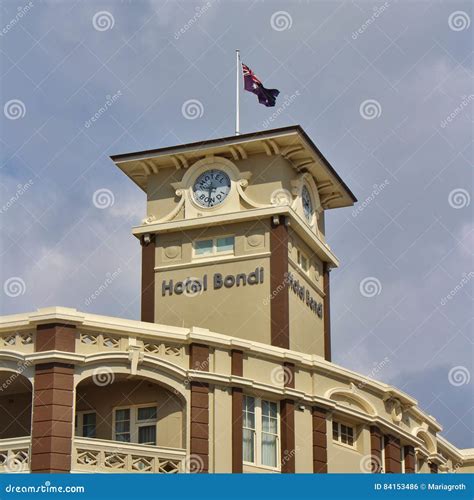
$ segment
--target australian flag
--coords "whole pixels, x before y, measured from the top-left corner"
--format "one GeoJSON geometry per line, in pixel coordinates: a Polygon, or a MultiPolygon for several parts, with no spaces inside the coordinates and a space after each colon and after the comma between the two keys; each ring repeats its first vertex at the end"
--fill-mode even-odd
{"type": "Polygon", "coordinates": [[[266,89],[261,82],[249,67],[242,63],[243,74],[244,78],[244,89],[257,95],[259,103],[263,104],[268,107],[274,107],[276,102],[276,97],[280,94],[279,90],[275,89],[266,89]]]}

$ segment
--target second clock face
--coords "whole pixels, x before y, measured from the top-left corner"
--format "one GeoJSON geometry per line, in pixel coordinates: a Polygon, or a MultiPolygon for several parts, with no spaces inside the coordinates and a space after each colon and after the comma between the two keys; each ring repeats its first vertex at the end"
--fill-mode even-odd
{"type": "Polygon", "coordinates": [[[223,202],[230,192],[231,184],[229,176],[223,171],[215,169],[211,169],[201,174],[196,180],[193,186],[193,193],[194,199],[200,206],[210,208],[218,205],[223,202]]]}
{"type": "Polygon", "coordinates": [[[309,223],[312,221],[313,215],[313,204],[311,196],[307,187],[303,185],[302,192],[302,201],[304,214],[306,218],[309,223]]]}

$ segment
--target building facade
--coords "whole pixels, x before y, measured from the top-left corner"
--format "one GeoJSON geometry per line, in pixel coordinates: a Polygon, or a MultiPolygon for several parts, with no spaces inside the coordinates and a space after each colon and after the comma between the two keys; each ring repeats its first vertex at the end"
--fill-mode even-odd
{"type": "Polygon", "coordinates": [[[0,472],[125,472],[148,473],[203,472],[329,473],[334,472],[394,473],[474,471],[474,449],[457,449],[440,436],[441,426],[434,418],[420,410],[412,397],[392,387],[331,363],[330,296],[330,270],[340,265],[326,241],[324,211],[354,205],[355,197],[301,128],[293,127],[111,157],[115,164],[147,194],[147,217],[132,231],[142,246],[141,321],[102,316],[59,307],[41,309],[35,312],[0,318],[0,472]]]}

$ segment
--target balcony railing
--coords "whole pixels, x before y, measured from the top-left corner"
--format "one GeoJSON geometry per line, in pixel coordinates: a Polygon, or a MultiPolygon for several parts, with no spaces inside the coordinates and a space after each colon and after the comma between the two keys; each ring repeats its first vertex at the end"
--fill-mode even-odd
{"type": "Polygon", "coordinates": [[[22,437],[7,439],[0,439],[0,473],[11,473],[30,472],[30,450],[31,440],[30,435],[26,437],[22,437]]]}
{"type": "Polygon", "coordinates": [[[186,472],[186,450],[177,448],[165,448],[97,439],[85,438],[74,438],[73,447],[72,472],[90,472],[153,473],[171,473],[186,472]]]}

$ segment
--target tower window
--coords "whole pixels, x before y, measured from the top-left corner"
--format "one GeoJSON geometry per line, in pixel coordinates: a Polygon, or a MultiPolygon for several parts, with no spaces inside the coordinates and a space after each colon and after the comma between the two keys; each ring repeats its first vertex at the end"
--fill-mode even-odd
{"type": "Polygon", "coordinates": [[[235,240],[235,236],[224,236],[211,239],[198,240],[194,242],[194,255],[197,257],[204,257],[216,255],[220,255],[233,254],[234,252],[235,240]]]}
{"type": "Polygon", "coordinates": [[[305,254],[299,250],[297,252],[297,259],[299,267],[305,272],[307,273],[309,269],[309,261],[305,254]]]}

